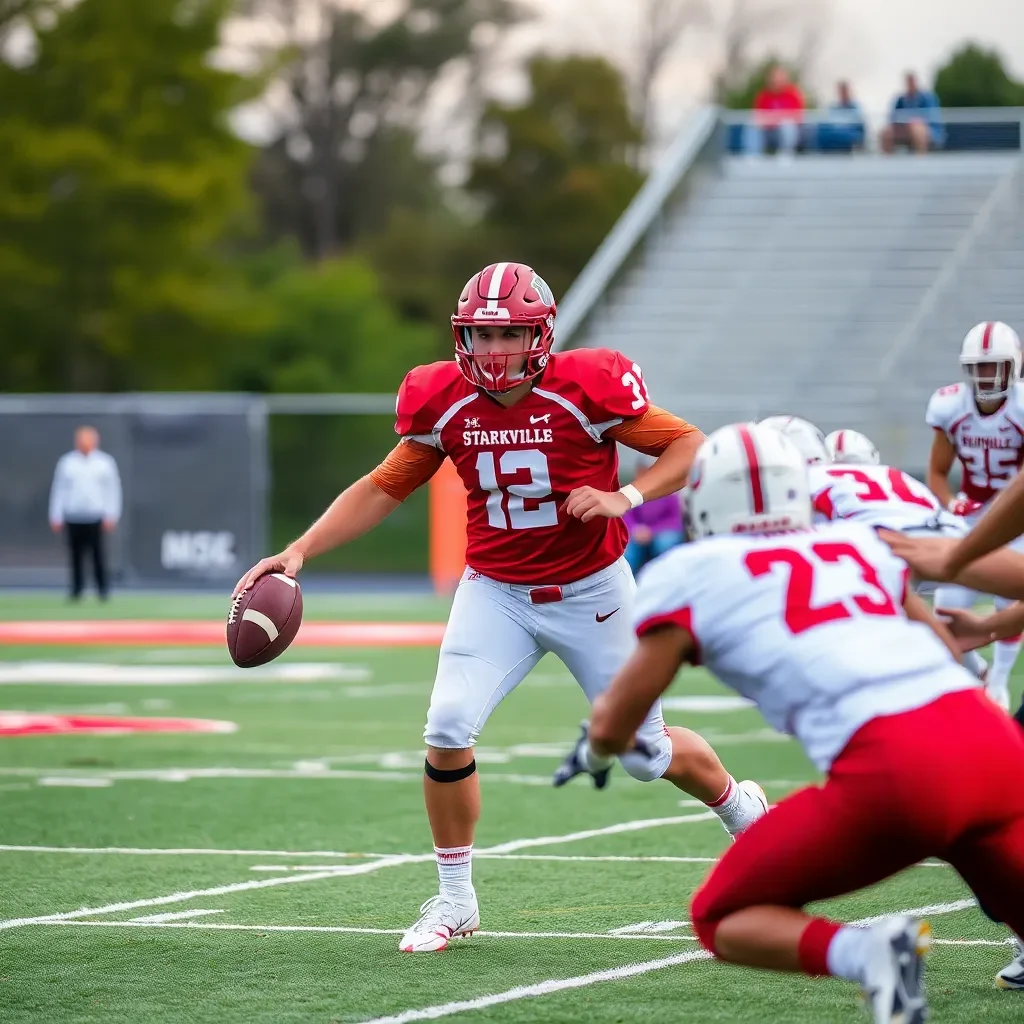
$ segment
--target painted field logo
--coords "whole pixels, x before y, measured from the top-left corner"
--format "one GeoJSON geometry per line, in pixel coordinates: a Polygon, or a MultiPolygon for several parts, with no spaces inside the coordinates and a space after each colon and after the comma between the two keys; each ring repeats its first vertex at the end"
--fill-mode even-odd
{"type": "Polygon", "coordinates": [[[111,736],[147,732],[172,733],[231,733],[237,731],[237,724],[226,721],[195,719],[153,718],[49,714],[15,711],[0,711],[0,737],[67,734],[75,733],[111,736]]]}

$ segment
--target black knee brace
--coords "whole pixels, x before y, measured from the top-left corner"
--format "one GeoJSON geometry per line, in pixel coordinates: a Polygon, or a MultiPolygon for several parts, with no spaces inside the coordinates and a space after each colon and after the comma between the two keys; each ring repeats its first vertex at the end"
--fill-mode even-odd
{"type": "Polygon", "coordinates": [[[474,758],[469,764],[459,769],[447,770],[439,769],[430,764],[429,760],[425,758],[424,770],[427,777],[433,781],[440,783],[455,783],[467,778],[476,772],[476,763],[474,758]]]}
{"type": "Polygon", "coordinates": [[[1022,700],[1021,706],[1016,713],[1014,717],[1017,722],[1024,728],[1024,700],[1022,700]]]}

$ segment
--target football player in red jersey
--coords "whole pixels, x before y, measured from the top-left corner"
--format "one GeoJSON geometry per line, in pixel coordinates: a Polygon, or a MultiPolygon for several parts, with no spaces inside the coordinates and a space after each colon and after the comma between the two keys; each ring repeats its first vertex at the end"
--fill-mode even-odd
{"type": "MultiPolygon", "coordinates": [[[[628,533],[620,518],[631,506],[680,490],[703,435],[696,427],[650,404],[640,367],[618,351],[582,349],[552,354],[556,305],[549,287],[528,265],[497,262],[471,277],[452,316],[456,359],[413,368],[398,394],[396,431],[403,439],[377,469],[348,488],[307,532],[279,555],[259,562],[239,583],[236,592],[269,570],[295,574],[305,560],[352,540],[376,525],[451,458],[468,491],[467,569],[455,595],[439,658],[426,724],[425,797],[441,885],[399,944],[404,951],[438,950],[479,928],[479,910],[471,876],[471,852],[481,801],[473,748],[490,713],[549,651],[560,657],[592,702],[604,690],[635,644],[630,625],[635,584],[623,556],[628,533]],[[616,441],[657,460],[630,485],[618,487],[616,441]]],[[[714,809],[732,835],[741,831],[767,810],[763,793],[754,783],[736,783],[701,736],[682,728],[667,728],[657,703],[638,731],[635,746],[620,759],[627,773],[643,781],[665,778],[714,809]]],[[[602,787],[608,770],[569,760],[558,782],[588,771],[602,787]]]]}

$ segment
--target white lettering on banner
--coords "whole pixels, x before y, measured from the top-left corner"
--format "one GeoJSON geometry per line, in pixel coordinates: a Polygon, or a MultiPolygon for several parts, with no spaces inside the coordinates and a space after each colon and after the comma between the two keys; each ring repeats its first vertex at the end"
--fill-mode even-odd
{"type": "Polygon", "coordinates": [[[168,570],[183,569],[196,570],[229,569],[237,564],[234,550],[235,535],[228,531],[167,531],[163,532],[161,540],[161,567],[168,570]]]}
{"type": "Polygon", "coordinates": [[[507,446],[523,444],[545,444],[553,442],[553,432],[552,428],[538,429],[527,429],[497,430],[468,430],[463,432],[463,442],[466,446],[485,445],[498,445],[507,446]]]}

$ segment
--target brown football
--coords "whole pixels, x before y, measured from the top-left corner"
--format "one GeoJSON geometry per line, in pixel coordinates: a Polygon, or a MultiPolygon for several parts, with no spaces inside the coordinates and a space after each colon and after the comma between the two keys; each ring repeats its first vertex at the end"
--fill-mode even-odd
{"type": "Polygon", "coordinates": [[[269,573],[257,579],[250,589],[242,591],[232,602],[227,621],[226,636],[228,650],[233,661],[239,667],[248,668],[265,664],[276,658],[286,650],[295,638],[301,623],[303,604],[301,591],[295,579],[279,573],[269,573]]]}

